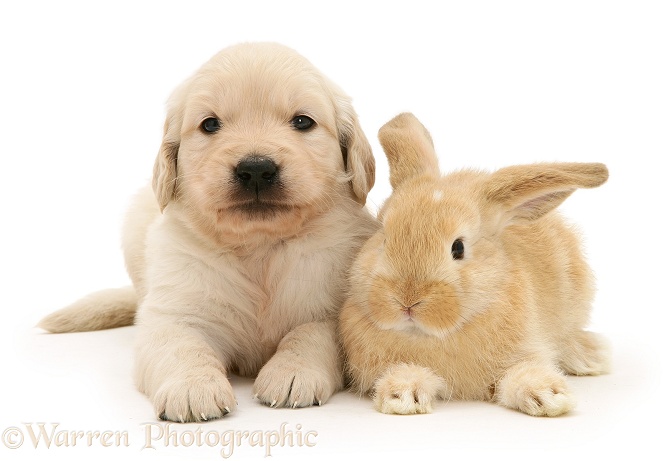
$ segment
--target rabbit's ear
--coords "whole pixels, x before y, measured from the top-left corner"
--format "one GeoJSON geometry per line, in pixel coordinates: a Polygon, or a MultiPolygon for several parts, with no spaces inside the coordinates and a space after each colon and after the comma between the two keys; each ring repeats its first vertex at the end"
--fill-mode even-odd
{"type": "Polygon", "coordinates": [[[528,221],[533,221],[543,216],[557,207],[578,188],[591,188],[601,186],[608,179],[608,171],[605,165],[600,163],[544,163],[538,164],[506,167],[492,174],[485,186],[485,197],[492,204],[499,205],[505,214],[505,222],[528,221]]]}
{"type": "Polygon", "coordinates": [[[426,129],[412,113],[402,113],[388,122],[379,130],[378,137],[387,157],[390,169],[390,183],[394,189],[407,179],[418,175],[427,174],[439,175],[438,159],[435,153],[432,138],[426,129]]]}

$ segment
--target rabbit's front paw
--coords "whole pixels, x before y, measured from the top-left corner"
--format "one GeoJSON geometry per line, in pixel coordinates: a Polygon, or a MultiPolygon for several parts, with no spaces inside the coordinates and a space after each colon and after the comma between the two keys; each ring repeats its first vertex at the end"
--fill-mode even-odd
{"type": "Polygon", "coordinates": [[[564,376],[549,368],[525,365],[518,365],[509,370],[499,385],[498,401],[501,405],[512,408],[533,416],[558,416],[569,412],[575,405],[575,399],[570,393],[564,376]]]}
{"type": "Polygon", "coordinates": [[[409,414],[432,413],[432,401],[445,394],[446,386],[445,381],[427,368],[403,363],[391,366],[386,371],[375,383],[373,400],[378,411],[388,414],[409,414]]]}

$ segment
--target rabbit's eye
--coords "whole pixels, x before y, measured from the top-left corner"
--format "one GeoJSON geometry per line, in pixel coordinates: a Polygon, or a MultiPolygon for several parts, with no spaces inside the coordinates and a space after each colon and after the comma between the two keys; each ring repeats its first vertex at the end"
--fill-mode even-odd
{"type": "Polygon", "coordinates": [[[464,255],[464,245],[462,239],[456,239],[452,245],[451,249],[451,253],[454,260],[459,260],[463,259],[464,255]]]}

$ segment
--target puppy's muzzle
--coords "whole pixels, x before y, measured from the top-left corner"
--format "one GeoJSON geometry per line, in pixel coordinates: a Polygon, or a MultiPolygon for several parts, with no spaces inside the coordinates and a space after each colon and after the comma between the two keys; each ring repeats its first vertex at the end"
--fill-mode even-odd
{"type": "Polygon", "coordinates": [[[235,178],[241,188],[250,193],[259,196],[260,192],[267,192],[277,184],[279,180],[279,173],[277,164],[268,158],[262,157],[250,157],[240,161],[236,167],[235,172],[235,178]]]}

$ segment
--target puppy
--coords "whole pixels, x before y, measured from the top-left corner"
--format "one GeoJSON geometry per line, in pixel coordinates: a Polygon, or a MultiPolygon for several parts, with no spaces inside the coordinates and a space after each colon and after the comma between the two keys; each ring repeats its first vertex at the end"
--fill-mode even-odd
{"type": "Polygon", "coordinates": [[[253,390],[260,401],[272,407],[321,405],[343,385],[342,367],[335,332],[337,314],[347,291],[347,271],[360,246],[376,229],[375,221],[363,206],[374,181],[374,159],[349,98],[301,56],[279,44],[240,44],[221,51],[176,90],[169,100],[162,144],[156,159],[152,187],[139,193],[128,212],[123,232],[124,257],[134,287],[99,291],[43,319],[39,326],[50,332],[86,331],[134,324],[138,327],[135,377],[138,388],[149,396],[160,419],[181,422],[204,421],[222,417],[235,409],[236,400],[227,376],[229,372],[256,378],[253,390]]]}

